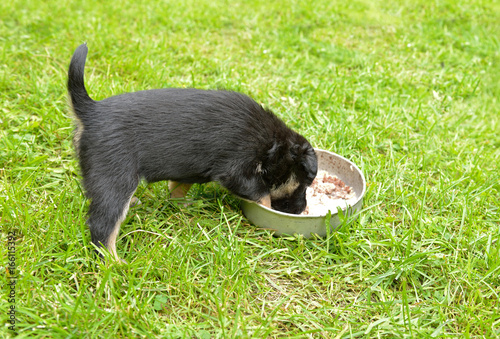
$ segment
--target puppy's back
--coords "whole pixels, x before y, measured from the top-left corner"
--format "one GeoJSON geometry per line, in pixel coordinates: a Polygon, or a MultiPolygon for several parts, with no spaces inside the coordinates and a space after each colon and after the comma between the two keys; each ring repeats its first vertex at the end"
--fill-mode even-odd
{"type": "Polygon", "coordinates": [[[97,101],[93,111],[94,121],[90,130],[95,131],[98,125],[99,132],[93,137],[103,139],[100,144],[108,144],[107,139],[113,139],[116,146],[119,138],[119,146],[137,155],[141,174],[149,181],[155,181],[167,178],[180,180],[181,176],[192,177],[190,181],[199,182],[213,180],[214,173],[222,171],[221,166],[241,166],[248,162],[255,162],[255,158],[262,158],[271,147],[277,133],[292,133],[280,119],[247,96],[236,92],[169,88],[142,91],[124,94],[97,101]],[[170,164],[163,172],[156,170],[150,173],[148,169],[161,167],[166,158],[170,164]]]}

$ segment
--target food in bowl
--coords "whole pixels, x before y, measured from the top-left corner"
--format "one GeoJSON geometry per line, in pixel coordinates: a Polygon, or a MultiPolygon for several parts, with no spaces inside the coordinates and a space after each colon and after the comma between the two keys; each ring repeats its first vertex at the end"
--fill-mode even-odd
{"type": "Polygon", "coordinates": [[[337,207],[344,208],[348,205],[352,205],[355,201],[356,195],[352,187],[345,184],[341,179],[324,170],[318,171],[318,173],[312,184],[308,187],[306,193],[307,207],[300,215],[326,215],[329,210],[333,212],[337,212],[337,207]]]}

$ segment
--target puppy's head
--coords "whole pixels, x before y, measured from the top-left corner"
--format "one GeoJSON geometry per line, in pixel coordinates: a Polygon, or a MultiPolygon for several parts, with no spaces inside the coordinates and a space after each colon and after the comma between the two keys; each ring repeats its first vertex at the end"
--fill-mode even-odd
{"type": "Polygon", "coordinates": [[[275,141],[267,152],[267,160],[263,165],[263,176],[264,180],[270,189],[271,205],[273,209],[287,213],[300,214],[305,208],[307,204],[306,199],[306,190],[311,184],[317,173],[317,159],[314,150],[306,139],[300,135],[295,134],[283,142],[275,141]]]}

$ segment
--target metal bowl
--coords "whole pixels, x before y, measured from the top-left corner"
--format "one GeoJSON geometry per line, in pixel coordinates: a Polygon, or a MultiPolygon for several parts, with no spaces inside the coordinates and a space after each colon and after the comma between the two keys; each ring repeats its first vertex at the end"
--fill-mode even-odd
{"type": "MultiPolygon", "coordinates": [[[[291,235],[300,234],[307,238],[313,237],[314,234],[324,238],[327,234],[326,219],[326,215],[298,215],[285,213],[268,208],[254,202],[242,200],[241,205],[244,214],[252,223],[258,227],[274,231],[276,235],[291,235]]],[[[350,200],[351,204],[345,204],[345,207],[341,208],[344,215],[352,216],[357,214],[361,210],[364,196],[366,189],[366,183],[363,174],[355,164],[340,155],[325,150],[315,149],[318,161],[318,171],[324,170],[342,180],[346,185],[351,186],[356,196],[355,198],[350,200]]],[[[341,223],[336,205],[330,209],[331,214],[330,223],[330,231],[335,230],[341,223]]]]}

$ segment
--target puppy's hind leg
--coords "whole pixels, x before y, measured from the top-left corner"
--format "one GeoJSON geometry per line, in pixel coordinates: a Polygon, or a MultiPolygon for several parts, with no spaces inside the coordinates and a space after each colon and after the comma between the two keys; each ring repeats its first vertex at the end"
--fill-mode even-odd
{"type": "Polygon", "coordinates": [[[92,242],[99,248],[105,247],[118,262],[120,259],[116,251],[116,240],[119,233],[121,223],[124,221],[129,208],[130,201],[138,185],[138,178],[126,178],[129,180],[123,180],[119,181],[115,178],[100,178],[98,183],[93,183],[92,189],[87,189],[87,193],[91,201],[89,211],[88,225],[91,233],[92,242]]]}

